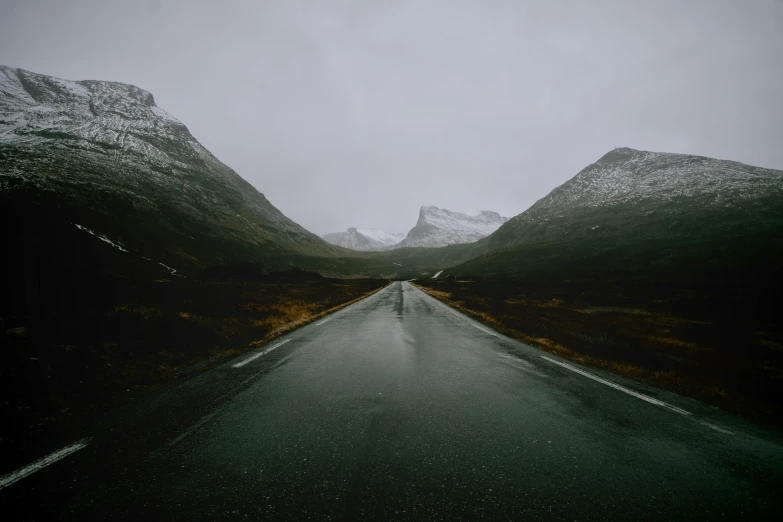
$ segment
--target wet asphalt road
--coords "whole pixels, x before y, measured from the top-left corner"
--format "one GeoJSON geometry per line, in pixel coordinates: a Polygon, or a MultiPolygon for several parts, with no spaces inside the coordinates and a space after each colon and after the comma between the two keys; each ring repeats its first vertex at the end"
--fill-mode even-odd
{"type": "Polygon", "coordinates": [[[386,519],[649,520],[774,519],[783,509],[783,440],[778,433],[749,423],[694,401],[594,370],[585,370],[602,382],[558,364],[559,358],[506,338],[443,305],[407,283],[395,283],[375,295],[141,403],[115,413],[93,427],[89,446],[0,491],[0,516],[5,520],[137,520],[386,519]],[[279,347],[240,366],[234,366],[284,341],[279,347]]]}

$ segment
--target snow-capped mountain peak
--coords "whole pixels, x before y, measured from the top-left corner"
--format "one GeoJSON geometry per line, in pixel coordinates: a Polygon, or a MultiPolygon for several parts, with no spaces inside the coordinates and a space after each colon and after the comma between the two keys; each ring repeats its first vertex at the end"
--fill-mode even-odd
{"type": "MultiPolygon", "coordinates": [[[[559,235],[596,237],[601,233],[624,239],[633,238],[632,234],[619,233],[626,227],[634,226],[651,236],[650,227],[665,226],[667,230],[683,235],[696,231],[685,227],[681,230],[678,225],[695,216],[716,216],[701,222],[700,226],[729,227],[729,215],[750,215],[767,205],[766,201],[780,201],[783,196],[783,172],[751,166],[736,162],[691,155],[645,151],[619,147],[609,152],[537,202],[526,211],[510,220],[488,239],[489,250],[503,249],[535,241],[550,242],[559,235]]],[[[767,217],[757,219],[757,226],[775,213],[769,210],[767,217]]],[[[738,217],[733,223],[743,223],[738,217]]]]}
{"type": "Polygon", "coordinates": [[[408,234],[404,240],[399,243],[394,247],[438,247],[452,244],[471,243],[489,235],[499,228],[508,218],[501,216],[496,212],[484,210],[472,215],[440,208],[434,205],[425,205],[420,208],[418,223],[408,234]]]}
{"type": "Polygon", "coordinates": [[[66,140],[77,146],[94,148],[96,152],[130,153],[141,155],[160,163],[167,163],[171,159],[161,145],[172,138],[187,146],[189,155],[206,156],[211,161],[215,159],[190,134],[185,126],[177,119],[158,107],[151,93],[136,86],[108,81],[70,81],[0,65],[0,144],[31,146],[56,140],[66,140]],[[163,140],[146,139],[151,135],[160,136],[163,140]]]}

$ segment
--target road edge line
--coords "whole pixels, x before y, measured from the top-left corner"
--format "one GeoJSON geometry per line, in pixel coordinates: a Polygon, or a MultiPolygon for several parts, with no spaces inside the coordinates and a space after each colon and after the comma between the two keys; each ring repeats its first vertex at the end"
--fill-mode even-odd
{"type": "Polygon", "coordinates": [[[85,438],[75,443],[60,449],[30,464],[5,475],[0,478],[0,490],[17,482],[74,453],[82,449],[88,445],[92,438],[85,438]]]}
{"type": "Polygon", "coordinates": [[[602,378],[576,367],[566,363],[552,359],[540,354],[540,358],[600,383],[657,406],[665,408],[685,416],[693,415],[687,411],[654,398],[632,390],[620,385],[602,378]]]}
{"type": "Polygon", "coordinates": [[[233,368],[240,368],[262,356],[291,341],[291,339],[287,339],[278,343],[273,346],[251,356],[238,363],[232,365],[233,368]]]}

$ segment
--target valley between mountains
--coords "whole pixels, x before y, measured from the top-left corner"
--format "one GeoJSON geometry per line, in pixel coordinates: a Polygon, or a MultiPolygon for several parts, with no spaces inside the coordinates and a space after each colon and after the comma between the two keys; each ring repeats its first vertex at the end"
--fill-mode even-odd
{"type": "MultiPolygon", "coordinates": [[[[380,330],[412,346],[411,332],[427,332],[419,323],[404,332],[381,316],[381,310],[395,311],[397,319],[437,316],[437,331],[448,337],[450,329],[414,286],[455,309],[543,355],[640,384],[649,393],[675,394],[760,425],[779,429],[783,413],[783,171],[698,156],[620,148],[608,152],[521,213],[507,218],[489,209],[472,215],[424,204],[408,232],[356,227],[318,237],[288,218],[260,192],[201,145],[182,122],[157,106],[152,94],[138,87],[107,81],[72,81],[5,66],[0,67],[0,200],[7,280],[0,315],[3,344],[0,374],[4,401],[0,453],[29,455],[37,441],[58,441],[123,405],[138,404],[253,350],[379,291],[391,293],[366,309],[380,330]]],[[[449,362],[446,344],[437,344],[438,356],[449,362]]],[[[403,364],[391,357],[379,356],[378,364],[403,364]]],[[[463,379],[486,379],[486,374],[467,375],[463,379]]],[[[351,322],[357,337],[366,335],[351,322]]]]}

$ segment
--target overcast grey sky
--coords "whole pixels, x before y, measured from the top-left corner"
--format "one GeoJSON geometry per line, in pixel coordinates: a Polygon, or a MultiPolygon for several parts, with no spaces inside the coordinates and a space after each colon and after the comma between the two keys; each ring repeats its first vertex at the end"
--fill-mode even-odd
{"type": "Polygon", "coordinates": [[[270,201],[298,223],[319,234],[355,226],[407,232],[415,223],[420,205],[431,204],[459,211],[495,210],[512,217],[616,146],[704,155],[783,169],[783,2],[779,0],[577,1],[573,2],[505,0],[208,1],[182,0],[0,0],[0,63],[73,80],[94,79],[128,82],[153,92],[158,105],[180,119],[207,148],[265,194],[270,201]]]}

